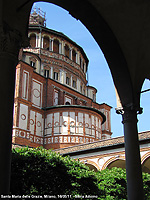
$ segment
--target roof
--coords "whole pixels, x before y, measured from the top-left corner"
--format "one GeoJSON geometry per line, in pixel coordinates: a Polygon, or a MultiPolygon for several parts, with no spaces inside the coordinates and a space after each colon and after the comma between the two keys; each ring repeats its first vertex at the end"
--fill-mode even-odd
{"type": "MultiPolygon", "coordinates": [[[[98,141],[90,143],[86,143],[79,145],[77,145],[69,147],[58,149],[54,150],[55,152],[60,153],[60,154],[65,156],[68,155],[72,156],[75,155],[83,154],[91,152],[98,151],[105,149],[105,150],[109,148],[109,149],[112,148],[112,149],[118,147],[124,147],[124,136],[120,136],[122,137],[117,137],[109,139],[103,140],[98,141]]],[[[145,142],[150,142],[150,131],[145,131],[147,132],[143,132],[139,133],[139,138],[140,144],[145,142]]]]}

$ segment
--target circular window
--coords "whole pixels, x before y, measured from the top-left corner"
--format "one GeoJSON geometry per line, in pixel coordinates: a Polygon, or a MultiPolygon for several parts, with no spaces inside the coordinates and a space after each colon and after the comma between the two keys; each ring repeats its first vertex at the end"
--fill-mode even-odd
{"type": "Polygon", "coordinates": [[[56,127],[59,126],[59,122],[55,122],[55,125],[56,127]]]}
{"type": "Polygon", "coordinates": [[[51,122],[50,124],[49,122],[47,125],[48,128],[51,128],[52,126],[51,122]]]}
{"type": "Polygon", "coordinates": [[[70,127],[75,127],[75,122],[73,121],[70,122],[70,127]]]}
{"type": "Polygon", "coordinates": [[[64,121],[63,124],[66,128],[67,125],[67,121],[64,121]]]}

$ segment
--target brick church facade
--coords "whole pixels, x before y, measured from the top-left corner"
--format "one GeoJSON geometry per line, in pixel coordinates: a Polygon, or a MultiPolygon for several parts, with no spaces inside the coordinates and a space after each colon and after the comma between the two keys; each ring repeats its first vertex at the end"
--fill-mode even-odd
{"type": "Polygon", "coordinates": [[[88,59],[83,49],[73,41],[62,33],[49,29],[45,26],[45,14],[39,9],[34,9],[30,17],[28,35],[30,39],[30,46],[20,50],[19,62],[16,68],[16,84],[14,106],[13,142],[14,144],[25,145],[32,147],[42,146],[47,149],[56,149],[87,143],[94,142],[105,139],[110,139],[111,137],[110,113],[111,107],[105,103],[101,104],[96,102],[96,97],[97,89],[88,85],[86,77],[88,66],[88,59]]]}

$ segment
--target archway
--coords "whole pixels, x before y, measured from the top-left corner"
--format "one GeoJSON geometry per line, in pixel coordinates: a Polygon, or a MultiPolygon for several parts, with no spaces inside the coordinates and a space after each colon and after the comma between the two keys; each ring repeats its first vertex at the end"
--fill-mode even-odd
{"type": "Polygon", "coordinates": [[[142,171],[150,174],[150,153],[149,152],[147,153],[143,156],[142,157],[142,171]]]}
{"type": "Polygon", "coordinates": [[[124,157],[120,156],[122,157],[118,156],[114,156],[112,157],[105,162],[102,168],[102,170],[106,169],[107,168],[111,169],[113,167],[118,167],[124,169],[125,167],[125,157],[123,156],[124,157]]]}
{"type": "MultiPolygon", "coordinates": [[[[133,26],[135,17],[138,22],[137,17],[133,13],[132,20],[130,14],[134,12],[128,12],[128,8],[136,8],[139,12],[139,4],[130,6],[128,3],[117,2],[117,7],[114,2],[100,1],[93,1],[89,0],[79,1],[74,0],[70,1],[66,0],[62,1],[57,0],[47,1],[48,2],[54,3],[70,11],[71,14],[77,18],[79,18],[92,34],[97,42],[101,47],[109,65],[111,72],[123,106],[125,113],[122,113],[124,117],[123,123],[124,123],[125,140],[126,156],[128,161],[128,170],[133,173],[132,179],[129,176],[130,187],[141,183],[139,147],[137,140],[137,111],[141,111],[139,107],[140,91],[142,83],[145,77],[145,73],[150,71],[146,67],[144,71],[142,66],[149,66],[147,60],[149,64],[149,55],[147,52],[148,59],[144,57],[146,62],[141,61],[140,65],[137,58],[138,55],[138,58],[145,54],[147,49],[142,46],[137,53],[137,46],[133,44],[138,44],[139,39],[142,34],[143,37],[143,32],[139,31],[136,28],[131,34],[127,34],[125,30],[129,30],[128,28],[133,26]],[[134,167],[134,162],[138,163],[136,169],[134,167]],[[136,73],[142,69],[143,74],[136,73]],[[121,19],[120,17],[128,15],[128,17],[121,19]],[[90,19],[86,19],[90,12],[90,19]],[[128,121],[131,116],[132,122],[128,121]],[[137,37],[133,37],[135,32],[137,37]],[[120,20],[118,24],[116,19],[120,20]],[[119,28],[115,29],[117,24],[119,28]],[[126,58],[128,61],[128,68],[127,65],[126,58]],[[115,13],[115,18],[112,17],[115,13]],[[133,23],[129,25],[128,27],[129,22],[133,23]],[[135,38],[133,43],[131,41],[135,38]],[[121,14],[123,10],[124,14],[121,14]],[[122,50],[124,50],[124,55],[122,51],[122,50]],[[137,69],[137,63],[139,64],[137,69]]],[[[5,9],[0,13],[5,13],[9,10],[9,15],[0,15],[1,19],[0,21],[2,25],[2,31],[6,37],[8,45],[2,45],[2,50],[3,54],[1,57],[1,62],[2,66],[8,66],[3,68],[2,76],[0,80],[3,80],[3,75],[8,73],[4,69],[14,67],[17,60],[18,50],[22,40],[26,38],[28,18],[32,3],[37,1],[22,1],[16,0],[15,3],[8,3],[8,1],[1,1],[0,9],[5,9]],[[9,60],[6,60],[6,55],[4,56],[6,52],[10,55],[14,54],[14,50],[16,50],[15,56],[9,60]],[[18,37],[13,37],[17,35],[18,37]]],[[[0,141],[4,149],[6,159],[10,164],[10,146],[11,142],[10,135],[6,141],[6,136],[11,134],[11,123],[9,124],[9,130],[6,130],[7,125],[4,121],[12,121],[10,114],[13,110],[13,105],[7,99],[11,99],[13,103],[14,78],[15,76],[13,71],[10,76],[10,80],[9,84],[13,86],[10,89],[7,82],[3,84],[8,91],[11,98],[5,98],[7,95],[1,99],[0,105],[11,104],[9,111],[3,110],[1,111],[6,115],[5,119],[1,122],[2,128],[0,141]],[[9,149],[5,147],[9,143],[9,149]]],[[[149,19],[145,20],[145,10],[148,6],[144,6],[142,14],[144,13],[144,18],[141,14],[139,18],[144,20],[136,26],[142,25],[141,31],[143,31],[143,21],[148,23],[149,19]]],[[[138,188],[133,196],[137,195],[141,192],[138,188]]],[[[132,198],[132,189],[130,189],[130,195],[132,198]]],[[[146,39],[140,41],[145,44],[146,39]]],[[[4,157],[1,153],[1,156],[4,160],[4,157]]],[[[3,170],[6,167],[1,166],[3,170]]],[[[4,162],[6,166],[7,162],[4,162]]],[[[2,89],[1,93],[3,93],[2,89]]]]}
{"type": "Polygon", "coordinates": [[[96,173],[98,170],[94,165],[90,164],[88,164],[87,162],[86,166],[88,166],[90,170],[94,170],[96,173]]]}
{"type": "Polygon", "coordinates": [[[117,159],[118,160],[114,161],[107,166],[108,169],[110,169],[114,167],[125,169],[125,160],[117,159]]]}

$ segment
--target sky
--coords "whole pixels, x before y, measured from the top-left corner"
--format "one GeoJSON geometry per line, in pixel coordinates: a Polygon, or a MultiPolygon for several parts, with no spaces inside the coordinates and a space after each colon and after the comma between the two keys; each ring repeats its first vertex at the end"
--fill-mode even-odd
{"type": "MultiPolygon", "coordinates": [[[[64,10],[64,9],[53,4],[47,3],[39,2],[33,5],[40,8],[46,13],[46,27],[63,33],[83,48],[89,60],[88,71],[88,84],[98,89],[97,96],[97,102],[101,104],[102,103],[106,103],[112,107],[111,112],[111,123],[112,137],[116,137],[123,136],[122,116],[117,114],[115,110],[116,106],[116,100],[115,89],[111,74],[106,60],[100,48],[93,37],[88,30],[82,23],[71,16],[68,11],[64,10]]],[[[149,102],[150,98],[150,91],[145,93],[141,94],[141,107],[143,107],[143,114],[138,116],[138,131],[140,132],[150,130],[149,116],[150,108],[149,102]]],[[[142,90],[150,88],[150,81],[145,81],[142,90]]]]}

